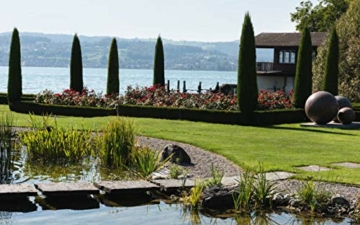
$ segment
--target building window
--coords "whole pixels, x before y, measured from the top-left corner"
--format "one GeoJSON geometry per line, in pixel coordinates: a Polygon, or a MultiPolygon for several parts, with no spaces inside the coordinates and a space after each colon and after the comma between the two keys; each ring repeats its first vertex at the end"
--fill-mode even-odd
{"type": "Polygon", "coordinates": [[[296,54],[295,50],[280,50],[279,53],[279,63],[284,64],[295,64],[296,58],[295,60],[296,54]]]}

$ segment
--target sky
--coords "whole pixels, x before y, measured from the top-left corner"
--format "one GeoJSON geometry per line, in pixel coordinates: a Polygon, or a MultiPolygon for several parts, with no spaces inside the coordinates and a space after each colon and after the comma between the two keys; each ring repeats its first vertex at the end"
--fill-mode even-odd
{"type": "Polygon", "coordinates": [[[290,21],[290,13],[295,11],[296,7],[300,5],[301,0],[30,0],[3,0],[0,9],[1,20],[0,27],[0,32],[12,31],[15,26],[21,32],[34,32],[62,34],[74,34],[90,36],[108,36],[126,38],[155,38],[160,34],[162,38],[175,40],[206,41],[210,42],[221,41],[231,41],[240,39],[241,29],[245,13],[249,11],[254,28],[255,35],[264,32],[295,32],[295,24],[290,21]]]}

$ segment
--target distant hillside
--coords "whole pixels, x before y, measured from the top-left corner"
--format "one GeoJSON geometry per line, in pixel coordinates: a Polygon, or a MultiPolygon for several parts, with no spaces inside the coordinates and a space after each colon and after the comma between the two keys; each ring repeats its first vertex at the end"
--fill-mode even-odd
{"type": "MultiPolygon", "coordinates": [[[[206,42],[174,41],[163,38],[166,69],[203,70],[236,70],[239,45],[239,41],[227,42],[206,42]]],[[[24,32],[19,34],[21,39],[22,61],[24,66],[49,67],[68,67],[73,36],[62,34],[49,34],[24,32]]],[[[127,39],[117,38],[118,42],[120,66],[122,68],[151,69],[153,66],[154,48],[156,39],[127,39]]],[[[99,36],[93,37],[83,36],[79,35],[83,57],[83,66],[90,68],[106,68],[108,53],[111,41],[111,37],[99,36]]],[[[0,66],[8,66],[8,55],[11,37],[11,33],[0,33],[0,66]]],[[[257,56],[259,61],[270,61],[272,56],[267,52],[258,51],[257,56]]]]}

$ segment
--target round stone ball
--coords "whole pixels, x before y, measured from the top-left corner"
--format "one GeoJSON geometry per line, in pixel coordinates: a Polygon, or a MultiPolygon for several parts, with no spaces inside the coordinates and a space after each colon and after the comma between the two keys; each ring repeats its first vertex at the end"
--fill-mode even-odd
{"type": "Polygon", "coordinates": [[[326,124],[331,121],[332,121],[334,117],[336,117],[338,110],[338,104],[336,99],[331,93],[323,91],[319,91],[317,92],[312,94],[307,100],[305,104],[305,112],[308,118],[312,121],[318,124],[326,124]]]}
{"type": "Polygon", "coordinates": [[[352,107],[351,102],[346,97],[342,96],[338,96],[340,95],[336,96],[335,97],[338,103],[338,108],[339,110],[345,107],[353,108],[352,107]]]}
{"type": "Polygon", "coordinates": [[[353,109],[349,107],[345,107],[340,109],[337,115],[339,121],[343,124],[348,124],[353,123],[351,122],[355,120],[355,113],[353,109]]]}

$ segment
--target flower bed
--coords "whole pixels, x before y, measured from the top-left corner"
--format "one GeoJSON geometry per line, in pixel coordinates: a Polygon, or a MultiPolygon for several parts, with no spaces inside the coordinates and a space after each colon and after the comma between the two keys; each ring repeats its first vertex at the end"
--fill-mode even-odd
{"type": "MultiPolygon", "coordinates": [[[[115,108],[119,105],[142,105],[158,107],[189,108],[193,108],[215,110],[225,110],[234,111],[238,110],[237,99],[236,95],[226,95],[222,93],[205,92],[200,94],[190,93],[184,93],[174,90],[167,92],[164,87],[156,85],[149,87],[136,87],[128,86],[125,95],[102,95],[102,93],[97,93],[93,90],[88,90],[86,87],[81,93],[73,90],[67,89],[60,93],[55,93],[49,90],[46,90],[36,96],[35,102],[40,103],[62,105],[66,105],[87,106],[96,107],[115,108]]],[[[267,110],[292,108],[292,104],[291,100],[292,92],[287,95],[283,91],[271,92],[260,90],[258,98],[258,110],[267,110]]]]}

